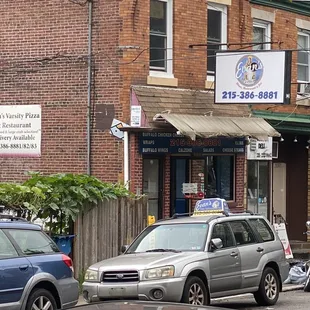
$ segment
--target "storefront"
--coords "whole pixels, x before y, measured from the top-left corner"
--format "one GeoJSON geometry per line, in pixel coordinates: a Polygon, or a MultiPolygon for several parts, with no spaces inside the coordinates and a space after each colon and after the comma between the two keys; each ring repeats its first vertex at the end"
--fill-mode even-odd
{"type": "MultiPolygon", "coordinates": [[[[131,190],[137,193],[149,195],[149,214],[158,219],[178,213],[191,213],[197,199],[217,197],[227,199],[229,208],[233,211],[244,211],[247,207],[248,202],[246,146],[249,142],[250,137],[260,140],[265,141],[270,137],[281,136],[278,132],[263,119],[252,117],[248,105],[215,105],[213,94],[208,92],[155,87],[134,86],[132,90],[131,103],[131,125],[122,129],[126,134],[124,154],[130,153],[124,159],[125,183],[129,182],[131,190]]],[[[262,200],[256,200],[261,204],[266,203],[270,197],[266,194],[262,200]]],[[[269,183],[261,182],[259,191],[256,185],[256,190],[261,192],[262,186],[269,183]]],[[[259,171],[262,181],[263,165],[259,171]]],[[[257,192],[253,188],[253,196],[257,192]]]]}
{"type": "MultiPolygon", "coordinates": [[[[245,149],[245,140],[241,138],[199,138],[194,141],[187,137],[181,136],[176,133],[152,132],[144,132],[139,135],[139,152],[142,156],[143,164],[143,193],[148,195],[149,199],[149,214],[154,215],[157,219],[163,216],[170,216],[176,213],[190,213],[197,199],[217,197],[224,198],[233,206],[237,198],[236,185],[237,187],[237,177],[243,178],[243,169],[236,172],[237,161],[243,161],[245,149]],[[167,182],[169,182],[169,191],[166,191],[166,195],[169,196],[169,207],[163,214],[163,198],[164,188],[167,188],[167,182]],[[169,166],[164,164],[170,162],[169,166]]],[[[239,193],[243,191],[243,188],[239,188],[239,193]]],[[[239,182],[240,187],[243,182],[239,182]]]]}

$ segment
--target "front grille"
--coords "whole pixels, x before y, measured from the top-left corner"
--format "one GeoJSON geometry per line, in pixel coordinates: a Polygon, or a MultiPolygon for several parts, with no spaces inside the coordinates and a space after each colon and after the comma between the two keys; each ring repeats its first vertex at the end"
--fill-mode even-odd
{"type": "Polygon", "coordinates": [[[104,272],[102,276],[102,282],[138,282],[139,280],[139,275],[137,271],[110,271],[108,272],[104,272]]]}

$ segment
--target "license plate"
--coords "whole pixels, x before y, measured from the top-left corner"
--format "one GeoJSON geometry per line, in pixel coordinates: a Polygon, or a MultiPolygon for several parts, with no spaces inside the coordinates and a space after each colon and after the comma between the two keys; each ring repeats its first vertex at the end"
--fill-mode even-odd
{"type": "Polygon", "coordinates": [[[126,292],[126,288],[120,287],[122,288],[110,288],[109,293],[112,296],[116,296],[120,297],[124,296],[126,292]]]}

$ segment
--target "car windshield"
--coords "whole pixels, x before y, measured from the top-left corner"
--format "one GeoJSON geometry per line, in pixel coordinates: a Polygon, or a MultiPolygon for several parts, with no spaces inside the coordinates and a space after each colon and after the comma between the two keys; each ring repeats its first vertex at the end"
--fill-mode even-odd
{"type": "Polygon", "coordinates": [[[146,252],[170,252],[193,251],[204,251],[208,227],[208,224],[204,223],[184,223],[182,224],[154,225],[149,227],[141,233],[141,234],[128,249],[126,254],[146,252]]]}

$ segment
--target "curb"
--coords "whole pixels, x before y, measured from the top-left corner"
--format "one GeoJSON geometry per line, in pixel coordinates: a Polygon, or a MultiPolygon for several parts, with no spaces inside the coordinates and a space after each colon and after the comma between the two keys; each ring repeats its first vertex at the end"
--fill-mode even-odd
{"type": "Polygon", "coordinates": [[[286,292],[298,290],[302,290],[304,286],[305,285],[283,285],[282,292],[286,292]]]}

